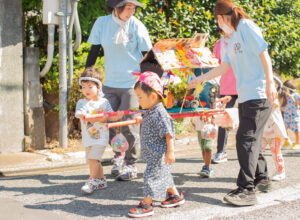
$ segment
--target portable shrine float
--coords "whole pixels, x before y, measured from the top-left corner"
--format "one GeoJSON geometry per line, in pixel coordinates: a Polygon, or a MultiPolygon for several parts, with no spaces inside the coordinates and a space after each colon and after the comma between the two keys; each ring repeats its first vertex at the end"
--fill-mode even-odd
{"type": "MultiPolygon", "coordinates": [[[[195,89],[191,90],[186,89],[190,80],[199,75],[207,73],[211,69],[217,66],[219,62],[205,45],[208,38],[208,34],[196,34],[195,38],[177,39],[167,39],[157,42],[152,49],[147,52],[140,63],[141,72],[150,71],[157,73],[163,82],[164,88],[164,95],[166,96],[167,110],[172,118],[199,117],[217,117],[217,121],[224,127],[233,127],[237,123],[236,112],[232,109],[225,109],[224,106],[231,99],[227,97],[221,99],[217,99],[218,93],[218,80],[211,80],[198,85],[195,89]]],[[[137,124],[137,119],[111,123],[106,124],[107,128],[110,128],[137,124]]],[[[84,119],[99,118],[106,116],[115,116],[117,112],[99,113],[95,115],[88,116],[84,119]]],[[[129,110],[123,111],[123,115],[143,113],[143,110],[129,110]]],[[[136,77],[142,73],[133,73],[136,77]]]]}

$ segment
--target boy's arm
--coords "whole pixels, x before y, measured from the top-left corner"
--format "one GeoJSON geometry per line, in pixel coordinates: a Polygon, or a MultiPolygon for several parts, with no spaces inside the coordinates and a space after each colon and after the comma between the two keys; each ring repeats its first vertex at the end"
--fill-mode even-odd
{"type": "Polygon", "coordinates": [[[167,150],[165,158],[165,163],[167,164],[171,164],[175,162],[174,147],[174,143],[173,138],[169,133],[167,134],[166,135],[167,150]]]}

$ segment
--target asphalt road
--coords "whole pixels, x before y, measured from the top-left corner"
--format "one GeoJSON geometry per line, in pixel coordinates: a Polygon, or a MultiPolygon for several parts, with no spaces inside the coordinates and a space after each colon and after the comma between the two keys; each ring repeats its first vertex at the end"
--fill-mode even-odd
{"type": "MultiPolygon", "coordinates": [[[[138,163],[139,177],[133,181],[127,182],[116,181],[108,175],[108,188],[87,196],[81,193],[80,188],[88,177],[88,171],[87,166],[50,172],[46,172],[34,175],[22,176],[0,177],[0,219],[41,219],[45,220],[52,219],[58,220],[63,219],[128,219],[127,214],[130,209],[137,205],[139,200],[142,200],[142,173],[145,163],[138,163]]],[[[273,189],[270,193],[258,194],[259,205],[255,206],[237,208],[223,203],[222,199],[225,194],[236,187],[235,182],[239,167],[234,148],[228,149],[229,162],[213,166],[214,174],[211,179],[202,179],[198,174],[202,165],[201,153],[198,145],[189,145],[187,146],[179,146],[176,155],[177,160],[173,167],[173,176],[178,189],[186,191],[186,203],[181,207],[170,209],[163,209],[156,206],[154,216],[149,219],[220,219],[300,219],[300,162],[299,164],[300,150],[284,150],[284,158],[286,163],[287,179],[273,184],[273,189]]],[[[274,165],[268,149],[265,153],[267,158],[270,174],[274,173],[274,165]]],[[[108,174],[112,166],[106,166],[103,171],[108,174]]]]}

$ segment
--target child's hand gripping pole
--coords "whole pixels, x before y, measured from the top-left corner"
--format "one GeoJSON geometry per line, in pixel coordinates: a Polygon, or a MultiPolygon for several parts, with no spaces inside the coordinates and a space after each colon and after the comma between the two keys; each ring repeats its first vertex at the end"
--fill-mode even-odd
{"type": "Polygon", "coordinates": [[[225,108],[227,103],[231,100],[231,96],[226,96],[222,98],[218,98],[216,101],[216,103],[222,102],[221,109],[224,109],[225,108]]]}

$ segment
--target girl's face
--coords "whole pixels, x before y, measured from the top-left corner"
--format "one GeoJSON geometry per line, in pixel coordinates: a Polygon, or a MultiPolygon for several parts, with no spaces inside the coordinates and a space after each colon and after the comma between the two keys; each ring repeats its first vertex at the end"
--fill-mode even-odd
{"type": "Polygon", "coordinates": [[[125,6],[124,10],[119,14],[119,18],[124,21],[125,21],[125,22],[129,20],[131,16],[135,13],[136,7],[135,5],[131,3],[127,3],[125,6]]]}
{"type": "Polygon", "coordinates": [[[159,102],[158,97],[158,95],[154,92],[153,92],[149,95],[142,90],[142,89],[138,87],[138,88],[135,89],[135,92],[138,98],[139,105],[143,108],[141,109],[150,109],[154,106],[159,102]]]}
{"type": "Polygon", "coordinates": [[[96,101],[97,99],[98,101],[98,93],[100,90],[100,86],[94,82],[92,81],[89,81],[85,82],[81,82],[81,87],[82,85],[81,91],[84,95],[89,101],[92,100],[96,101]]]}

